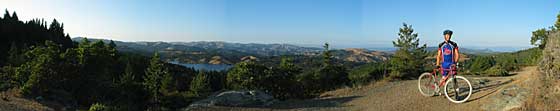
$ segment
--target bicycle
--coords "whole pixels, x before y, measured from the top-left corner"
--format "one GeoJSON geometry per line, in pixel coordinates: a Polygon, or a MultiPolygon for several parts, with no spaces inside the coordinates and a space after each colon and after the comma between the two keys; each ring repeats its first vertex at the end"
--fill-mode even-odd
{"type": "Polygon", "coordinates": [[[431,73],[427,72],[420,75],[418,80],[418,84],[419,90],[422,95],[432,97],[430,96],[435,96],[435,94],[440,92],[440,88],[438,87],[444,86],[444,94],[448,100],[449,100],[454,103],[462,103],[467,101],[472,94],[473,89],[471,84],[469,80],[462,76],[457,76],[457,67],[459,66],[454,66],[449,69],[438,68],[434,68],[431,73]],[[436,80],[438,70],[439,72],[448,71],[449,71],[447,76],[441,78],[444,80],[438,83],[436,80]]]}

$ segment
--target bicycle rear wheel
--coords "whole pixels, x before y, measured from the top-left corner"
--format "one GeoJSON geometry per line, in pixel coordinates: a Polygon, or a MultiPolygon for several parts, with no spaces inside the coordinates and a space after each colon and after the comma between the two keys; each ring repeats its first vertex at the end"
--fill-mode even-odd
{"type": "Polygon", "coordinates": [[[473,90],[471,83],[464,77],[460,76],[455,76],[455,77],[450,79],[446,81],[444,88],[444,93],[447,99],[454,103],[462,103],[467,101],[472,94],[472,90],[473,90]]]}
{"type": "Polygon", "coordinates": [[[436,85],[435,78],[431,73],[424,73],[422,74],[421,74],[418,80],[418,87],[421,94],[425,96],[434,96],[436,93],[436,89],[438,86],[436,85]]]}

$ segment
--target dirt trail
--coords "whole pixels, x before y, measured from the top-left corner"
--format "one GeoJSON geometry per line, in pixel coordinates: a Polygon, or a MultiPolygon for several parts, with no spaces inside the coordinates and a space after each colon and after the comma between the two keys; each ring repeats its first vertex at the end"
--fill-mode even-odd
{"type": "Polygon", "coordinates": [[[462,111],[469,110],[486,110],[481,108],[483,105],[494,104],[494,99],[491,99],[492,96],[495,96],[504,89],[512,85],[527,86],[525,83],[530,80],[536,67],[528,67],[517,73],[516,75],[507,77],[467,77],[473,85],[474,92],[471,98],[466,103],[456,104],[449,101],[443,96],[425,97],[419,94],[417,87],[417,81],[412,80],[392,85],[389,90],[373,90],[362,98],[356,99],[344,104],[351,107],[348,109],[355,110],[371,110],[373,109],[385,111],[390,110],[394,111],[409,110],[424,110],[428,111],[441,110],[458,110],[462,111]],[[491,80],[484,85],[479,83],[479,81],[485,79],[491,80]]]}
{"type": "MultiPolygon", "coordinates": [[[[371,110],[380,111],[436,111],[443,110],[447,111],[452,110],[463,111],[467,110],[471,111],[476,110],[503,110],[516,109],[515,104],[512,107],[511,103],[517,103],[506,100],[506,105],[497,105],[497,101],[503,100],[504,95],[517,95],[504,91],[513,88],[520,88],[531,89],[533,81],[537,76],[536,74],[537,70],[536,67],[526,67],[518,72],[512,73],[515,75],[504,77],[488,77],[466,76],[473,85],[473,94],[467,103],[456,104],[449,101],[443,96],[426,97],[421,95],[418,90],[416,80],[410,80],[394,82],[379,83],[361,87],[362,88],[344,88],[324,93],[321,98],[311,100],[295,101],[287,101],[278,103],[268,108],[247,108],[217,107],[201,109],[202,110],[290,110],[301,110],[305,111],[309,110],[340,111],[338,110],[351,111],[367,111],[371,110]]],[[[530,92],[525,92],[525,94],[533,94],[530,92]]],[[[529,95],[525,95],[521,97],[526,97],[529,95]]]]}

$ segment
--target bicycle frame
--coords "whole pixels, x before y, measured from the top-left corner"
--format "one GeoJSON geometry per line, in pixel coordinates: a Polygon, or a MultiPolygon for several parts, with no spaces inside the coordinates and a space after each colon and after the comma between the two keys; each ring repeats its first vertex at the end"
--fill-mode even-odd
{"type": "Polygon", "coordinates": [[[438,87],[442,87],[449,77],[451,77],[455,75],[456,75],[456,67],[451,67],[450,69],[446,69],[439,67],[441,68],[437,68],[433,69],[432,74],[433,77],[436,77],[437,75],[437,73],[438,71],[443,74],[443,71],[449,71],[447,76],[443,77],[443,75],[441,79],[444,79],[439,81],[441,82],[437,83],[439,82],[436,82],[438,87]]]}

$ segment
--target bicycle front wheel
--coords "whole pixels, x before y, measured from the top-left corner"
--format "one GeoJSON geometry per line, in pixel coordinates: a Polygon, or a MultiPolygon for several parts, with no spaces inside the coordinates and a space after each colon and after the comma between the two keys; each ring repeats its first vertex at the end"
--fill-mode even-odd
{"type": "Polygon", "coordinates": [[[471,83],[464,77],[460,76],[455,76],[455,78],[450,79],[446,81],[444,88],[444,93],[447,99],[454,103],[462,103],[467,101],[472,94],[472,90],[473,90],[471,83]]]}
{"type": "Polygon", "coordinates": [[[424,73],[422,74],[421,74],[418,80],[418,87],[421,94],[425,96],[434,96],[436,92],[436,87],[439,87],[436,84],[434,76],[430,73],[424,73]]]}

